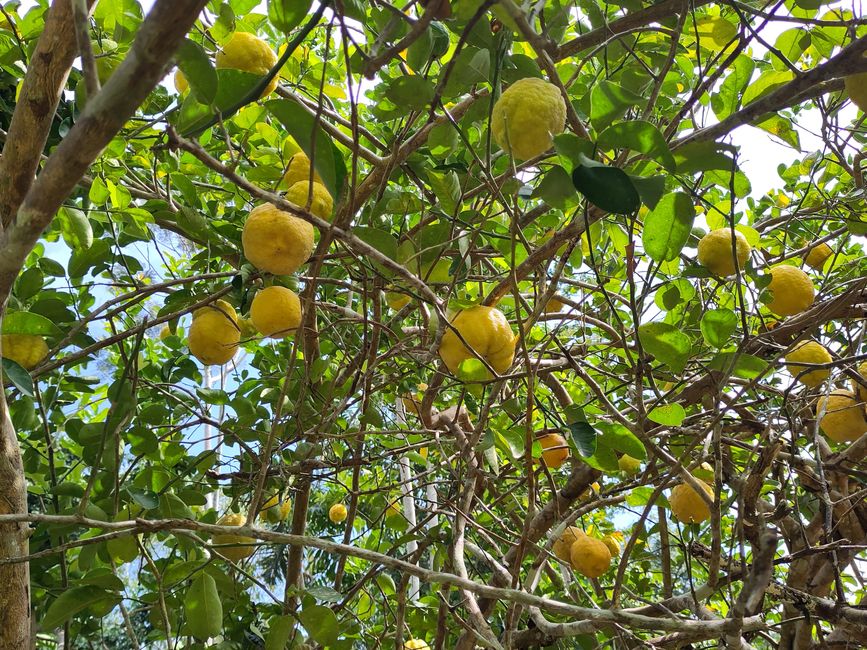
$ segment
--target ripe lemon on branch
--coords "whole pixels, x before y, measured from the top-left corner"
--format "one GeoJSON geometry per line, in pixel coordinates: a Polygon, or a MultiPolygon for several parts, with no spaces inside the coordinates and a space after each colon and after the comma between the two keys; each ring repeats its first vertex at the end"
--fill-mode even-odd
{"type": "Polygon", "coordinates": [[[804,258],[805,263],[816,271],[822,271],[824,266],[827,261],[833,254],[833,249],[826,243],[820,243],[809,250],[809,251],[804,258]]]}
{"type": "Polygon", "coordinates": [[[281,501],[279,495],[274,495],[263,504],[260,509],[259,516],[260,521],[266,521],[273,524],[279,523],[285,520],[288,516],[291,509],[291,502],[288,498],[281,501]]]}
{"type": "Polygon", "coordinates": [[[812,282],[805,272],[796,267],[788,265],[779,265],[770,269],[772,279],[767,288],[774,294],[768,307],[771,311],[781,316],[791,316],[803,312],[813,304],[815,297],[815,290],[812,282]]]}
{"type": "Polygon", "coordinates": [[[348,511],[345,505],[341,503],[338,503],[331,506],[328,513],[328,517],[331,522],[337,524],[343,522],[347,517],[348,511]]]}
{"type": "Polygon", "coordinates": [[[308,259],[314,248],[314,227],[307,222],[270,204],[264,204],[252,209],[243,229],[242,242],[244,256],[259,270],[279,275],[288,275],[293,273],[308,259]]]}
{"type": "Polygon", "coordinates": [[[305,208],[310,200],[309,212],[325,220],[330,220],[333,209],[333,198],[324,185],[318,182],[311,182],[308,180],[302,180],[290,186],[285,195],[285,199],[290,202],[295,204],[301,208],[305,208]]]}
{"type": "Polygon", "coordinates": [[[586,534],[582,529],[575,526],[568,526],[552,546],[552,550],[554,555],[565,562],[571,562],[571,546],[578,538],[586,534]]]}
{"type": "Polygon", "coordinates": [[[566,111],[565,102],[557,86],[536,77],[529,77],[516,81],[504,91],[494,106],[491,121],[491,128],[494,139],[503,150],[519,160],[527,160],[545,153],[553,144],[553,137],[563,132],[565,127],[566,111]]]}
{"type": "Polygon", "coordinates": [[[240,341],[240,333],[236,311],[229,303],[223,300],[219,300],[214,303],[196,310],[193,314],[193,321],[189,329],[188,344],[190,353],[205,365],[223,365],[233,358],[238,348],[240,341]]]}
{"type": "Polygon", "coordinates": [[[546,434],[539,438],[539,442],[543,449],[542,456],[542,460],[549,469],[557,469],[561,467],[565,461],[571,454],[568,443],[562,435],[556,434],[546,434]]]}
{"type": "MultiPolygon", "coordinates": [[[[716,275],[722,277],[727,277],[735,274],[735,267],[732,244],[732,230],[728,228],[721,228],[710,232],[699,241],[698,248],[698,262],[716,275]]],[[[751,251],[751,247],[742,233],[736,230],[734,232],[737,268],[742,269],[751,251]]]]}
{"type": "Polygon", "coordinates": [[[516,339],[504,314],[496,308],[479,305],[459,312],[451,321],[452,328],[447,329],[443,336],[439,351],[441,357],[450,371],[455,374],[462,361],[475,357],[470,350],[453,330],[457,330],[466,342],[478,355],[486,360],[497,373],[505,373],[513,362],[516,339]]]}
{"type": "Polygon", "coordinates": [[[49,349],[43,337],[37,335],[23,334],[2,334],[2,357],[14,361],[27,370],[32,370],[47,356],[49,349]]]}
{"type": "Polygon", "coordinates": [[[250,310],[251,320],[258,331],[265,336],[275,338],[284,338],[292,335],[301,323],[301,306],[299,296],[290,289],[280,286],[272,286],[259,291],[253,300],[250,310]]]}
{"type": "Polygon", "coordinates": [[[610,565],[612,556],[608,546],[601,540],[584,534],[576,539],[570,547],[570,561],[574,570],[591,579],[598,578],[606,572],[610,565]]]}
{"type": "Polygon", "coordinates": [[[862,112],[867,112],[867,73],[860,73],[845,77],[844,81],[845,89],[851,100],[862,112]]]}
{"type": "MultiPolygon", "coordinates": [[[[694,490],[692,486],[686,483],[682,483],[674,487],[669,498],[669,502],[673,516],[682,523],[700,523],[710,518],[710,508],[700,494],[694,490]]],[[[713,489],[703,481],[697,479],[707,494],[713,498],[713,489]]]]}
{"type": "Polygon", "coordinates": [[[318,173],[311,169],[311,162],[307,155],[303,151],[295,154],[291,157],[288,164],[281,183],[282,187],[289,188],[300,182],[311,182],[311,175],[313,182],[322,184],[322,180],[318,173]]]}
{"type": "MultiPolygon", "coordinates": [[[[216,55],[216,68],[221,69],[235,69],[265,76],[277,62],[277,56],[273,49],[263,40],[248,32],[235,32],[228,41],[216,55]]],[[[262,97],[269,95],[276,89],[278,81],[276,76],[267,86],[263,92],[262,97]]]]}
{"type": "MultiPolygon", "coordinates": [[[[254,544],[256,540],[250,537],[236,534],[225,533],[223,534],[215,534],[212,538],[212,544],[221,548],[215,549],[218,554],[227,559],[234,562],[238,562],[252,555],[255,550],[254,544]]],[[[224,516],[217,523],[220,525],[241,527],[245,522],[245,517],[240,514],[232,513],[224,516]]]]}
{"type": "MultiPolygon", "coordinates": [[[[858,394],[862,401],[867,401],[867,389],[860,384],[853,381],[852,384],[854,393],[858,394]]],[[[861,378],[867,381],[867,361],[858,364],[857,371],[861,378]]]]}
{"type": "Polygon", "coordinates": [[[816,416],[821,418],[819,422],[820,429],[834,442],[848,442],[855,441],[867,432],[867,419],[865,419],[865,403],[858,399],[855,394],[847,390],[838,389],[831,392],[827,397],[823,396],[819,398],[816,407],[816,416]]]}
{"type": "Polygon", "coordinates": [[[785,358],[787,363],[787,369],[791,375],[807,386],[812,387],[818,386],[830,376],[830,369],[817,369],[806,372],[810,369],[805,365],[800,365],[796,362],[815,364],[826,364],[831,363],[832,357],[826,348],[817,342],[812,340],[800,342],[785,358]]]}

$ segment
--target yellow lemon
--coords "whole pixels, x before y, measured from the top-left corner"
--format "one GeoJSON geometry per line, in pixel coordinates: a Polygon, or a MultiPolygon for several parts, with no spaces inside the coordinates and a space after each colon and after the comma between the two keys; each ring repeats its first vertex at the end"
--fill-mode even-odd
{"type": "Polygon", "coordinates": [[[289,289],[281,286],[272,286],[261,290],[256,295],[251,305],[250,312],[251,320],[258,331],[264,336],[275,338],[283,338],[293,335],[301,323],[301,307],[300,300],[297,294],[289,289]]]}
{"type": "Polygon", "coordinates": [[[404,650],[430,650],[429,645],[424,641],[420,639],[408,639],[404,644],[404,650]]]}
{"type": "Polygon", "coordinates": [[[824,411],[819,422],[820,429],[834,442],[848,442],[858,440],[867,430],[867,419],[865,419],[865,403],[856,398],[855,394],[846,390],[838,389],[831,392],[827,399],[824,395],[817,401],[816,412],[817,417],[824,411]]]}
{"type": "Polygon", "coordinates": [[[452,320],[451,327],[444,333],[439,351],[441,357],[450,371],[454,374],[464,360],[474,357],[470,350],[461,340],[452,328],[457,330],[470,347],[490,364],[497,373],[505,373],[511,365],[514,357],[516,339],[504,314],[495,308],[486,306],[476,306],[459,312],[452,320]]]}
{"type": "Polygon", "coordinates": [[[343,522],[347,517],[348,512],[346,506],[340,503],[331,506],[328,513],[328,517],[331,522],[337,524],[343,522]]]}
{"type": "Polygon", "coordinates": [[[539,156],[553,146],[553,137],[565,131],[566,105],[559,89],[554,85],[536,77],[529,77],[514,82],[500,97],[494,106],[491,121],[491,128],[494,139],[505,152],[510,153],[517,159],[526,160],[539,156]]]}
{"type": "Polygon", "coordinates": [[[611,562],[611,553],[605,543],[600,540],[586,535],[577,538],[570,547],[570,561],[574,570],[589,578],[594,579],[599,577],[607,571],[611,562]]]}
{"type": "Polygon", "coordinates": [[[816,271],[822,271],[824,266],[827,261],[833,254],[832,248],[826,243],[822,243],[811,248],[804,258],[805,263],[816,271]]]}
{"type": "Polygon", "coordinates": [[[310,256],[314,247],[314,229],[311,224],[287,212],[278,209],[270,204],[264,204],[252,209],[242,231],[242,244],[245,257],[259,270],[279,275],[288,275],[294,273],[310,256]]]}
{"type": "MultiPolygon", "coordinates": [[[[216,68],[221,69],[235,69],[253,73],[262,76],[266,75],[277,62],[277,55],[266,42],[252,34],[245,32],[235,32],[227,43],[216,54],[216,68]]],[[[262,97],[267,96],[276,89],[278,81],[276,76],[264,90],[262,97]]]]}
{"type": "MultiPolygon", "coordinates": [[[[854,381],[852,382],[853,388],[853,392],[857,393],[862,401],[867,401],[867,389],[854,381]]],[[[867,381],[867,361],[863,361],[857,368],[857,371],[864,380],[867,381]]]]}
{"type": "Polygon", "coordinates": [[[554,555],[563,561],[571,563],[571,546],[578,538],[585,535],[583,530],[575,526],[568,526],[552,546],[552,551],[554,555]]]}
{"type": "Polygon", "coordinates": [[[544,313],[558,313],[563,309],[564,303],[553,297],[549,299],[544,308],[544,313]]]}
{"type": "Polygon", "coordinates": [[[193,321],[189,329],[188,344],[190,353],[205,365],[223,365],[233,358],[238,348],[240,340],[240,332],[237,322],[237,316],[234,308],[223,299],[196,310],[193,315],[193,321]]]}
{"type": "Polygon", "coordinates": [[[801,269],[787,265],[778,265],[769,270],[773,278],[767,288],[774,293],[768,306],[771,311],[782,316],[791,316],[803,312],[813,304],[815,297],[815,290],[811,280],[801,269]]]}
{"type": "Polygon", "coordinates": [[[641,461],[638,459],[625,454],[618,459],[618,466],[620,470],[629,475],[637,474],[640,470],[641,466],[641,461]]]}
{"type": "Polygon", "coordinates": [[[260,521],[268,521],[269,523],[276,524],[285,520],[288,516],[291,509],[291,501],[288,499],[280,500],[279,495],[274,495],[262,505],[259,514],[260,521]]]}
{"type": "Polygon", "coordinates": [[[187,93],[189,89],[189,83],[187,79],[181,70],[177,69],[175,72],[173,80],[175,88],[179,94],[183,95],[187,93]]]}
{"type": "Polygon", "coordinates": [[[786,355],[787,371],[808,387],[818,386],[830,376],[830,369],[817,369],[806,372],[809,368],[796,362],[815,364],[826,364],[832,362],[832,357],[826,348],[817,342],[811,340],[798,343],[793,350],[786,355]]]}
{"type": "Polygon", "coordinates": [[[603,542],[608,549],[610,553],[612,558],[620,555],[621,549],[620,544],[618,540],[614,534],[608,534],[603,537],[601,541],[603,542]]]}
{"type": "MultiPolygon", "coordinates": [[[[700,523],[710,518],[710,509],[699,493],[686,483],[681,483],[674,487],[669,498],[672,513],[676,519],[683,523],[700,523]]],[[[707,494],[713,498],[713,489],[703,481],[699,481],[707,494]]]]}
{"type": "Polygon", "coordinates": [[[863,112],[867,112],[867,72],[845,77],[844,82],[846,92],[853,103],[863,112]]]}
{"type": "MultiPolygon", "coordinates": [[[[735,274],[735,265],[732,247],[732,231],[728,228],[721,228],[710,232],[700,239],[698,246],[698,262],[716,275],[722,277],[727,277],[735,274]]],[[[742,269],[752,249],[744,236],[740,231],[734,230],[735,242],[735,252],[738,268],[742,269]]]]}
{"type": "Polygon", "coordinates": [[[165,323],[161,329],[159,335],[159,339],[162,341],[171,336],[171,331],[169,325],[165,323]]]}
{"type": "Polygon", "coordinates": [[[394,311],[398,311],[411,302],[411,297],[407,294],[391,291],[385,293],[386,304],[394,311]]]}
{"type": "Polygon", "coordinates": [[[311,162],[307,155],[303,151],[293,155],[290,159],[281,182],[281,187],[288,188],[300,182],[311,183],[311,171],[312,173],[312,181],[317,183],[322,184],[322,180],[318,173],[311,169],[311,162]]]}
{"type": "Polygon", "coordinates": [[[395,501],[388,504],[384,514],[385,518],[389,518],[398,516],[402,514],[401,508],[398,502],[395,501]]]}
{"type": "Polygon", "coordinates": [[[564,437],[558,434],[547,434],[539,438],[539,442],[543,449],[542,455],[542,459],[547,467],[551,469],[559,469],[570,456],[570,450],[567,442],[564,437]]]}
{"type": "Polygon", "coordinates": [[[285,199],[303,209],[308,205],[308,200],[310,200],[309,212],[317,216],[322,219],[327,220],[331,219],[333,208],[333,199],[325,186],[318,182],[311,183],[309,180],[302,180],[291,185],[286,192],[285,199]]]}
{"type": "Polygon", "coordinates": [[[44,360],[50,350],[43,337],[37,335],[21,334],[3,334],[0,343],[2,357],[15,362],[27,370],[31,370],[44,360]]]}
{"type": "MultiPolygon", "coordinates": [[[[226,533],[224,534],[215,534],[212,538],[212,544],[221,547],[214,550],[223,557],[233,562],[238,562],[248,557],[254,553],[255,549],[253,545],[256,540],[246,536],[226,533]]],[[[219,525],[232,526],[242,526],[245,522],[245,517],[240,514],[231,513],[224,516],[217,522],[219,525]]]]}

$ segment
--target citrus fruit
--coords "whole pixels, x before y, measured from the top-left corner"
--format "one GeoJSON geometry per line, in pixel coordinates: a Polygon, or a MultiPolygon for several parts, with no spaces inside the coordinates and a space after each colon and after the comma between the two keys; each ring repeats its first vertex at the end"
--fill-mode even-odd
{"type": "Polygon", "coordinates": [[[385,518],[389,518],[398,516],[402,514],[401,508],[398,502],[395,501],[388,504],[384,514],[385,518]]]}
{"type": "MultiPolygon", "coordinates": [[[[732,247],[732,230],[728,228],[721,228],[710,232],[700,239],[698,246],[698,260],[700,264],[719,277],[727,277],[735,274],[735,266],[732,247]]],[[[734,233],[737,268],[742,269],[750,253],[751,248],[744,235],[735,229],[734,233]]]]}
{"type": "Polygon", "coordinates": [[[324,220],[330,219],[333,209],[333,199],[325,186],[318,182],[311,183],[309,180],[302,180],[291,185],[286,192],[285,197],[286,200],[300,207],[305,209],[308,204],[308,198],[310,201],[309,212],[324,220]]]}
{"type": "Polygon", "coordinates": [[[43,337],[37,335],[23,334],[3,334],[0,343],[2,357],[15,362],[27,370],[33,369],[47,356],[49,349],[43,337]]]}
{"type": "Polygon", "coordinates": [[[322,180],[317,172],[311,170],[311,161],[305,153],[302,151],[293,155],[290,159],[281,182],[282,187],[288,188],[300,182],[311,182],[311,171],[312,171],[312,181],[321,184],[322,180]]]}
{"type": "MultiPolygon", "coordinates": [[[[246,536],[226,533],[212,535],[212,544],[221,548],[213,549],[223,557],[233,562],[238,562],[252,555],[255,550],[254,544],[256,540],[246,536]]],[[[231,513],[224,516],[218,521],[218,525],[233,526],[242,526],[245,522],[245,517],[240,514],[231,513]]]]}
{"type": "Polygon", "coordinates": [[[429,645],[424,641],[420,639],[408,639],[404,644],[404,650],[430,650],[429,645]]]}
{"type": "Polygon", "coordinates": [[[348,512],[346,506],[340,503],[331,506],[328,513],[328,517],[331,522],[337,524],[343,522],[347,517],[348,512]]]}
{"type": "Polygon", "coordinates": [[[205,365],[223,365],[233,358],[238,348],[240,340],[240,332],[237,322],[237,316],[233,307],[224,300],[219,300],[214,303],[198,309],[193,313],[193,320],[189,330],[188,343],[190,353],[205,365]]]}
{"type": "Polygon", "coordinates": [[[439,351],[441,357],[450,371],[455,374],[462,361],[475,356],[453,330],[457,330],[466,342],[478,355],[486,360],[497,373],[505,373],[511,365],[514,357],[516,339],[504,314],[495,308],[479,305],[459,312],[451,321],[452,328],[448,328],[444,333],[439,351]]]}
{"type": "Polygon", "coordinates": [[[867,72],[845,77],[844,82],[846,92],[853,103],[863,112],[867,112],[867,72]]]}
{"type": "Polygon", "coordinates": [[[570,548],[570,561],[574,570],[589,578],[594,579],[599,577],[607,571],[611,562],[611,553],[603,541],[587,535],[583,535],[577,538],[570,548]]]}
{"type": "Polygon", "coordinates": [[[571,563],[571,546],[578,538],[585,535],[583,530],[574,526],[568,526],[552,546],[552,551],[554,555],[565,562],[571,563]]]}
{"type": "Polygon", "coordinates": [[[288,498],[281,501],[279,495],[274,495],[261,506],[259,514],[259,519],[274,524],[284,521],[288,516],[291,509],[291,502],[288,498]]]}
{"type": "Polygon", "coordinates": [[[164,324],[159,333],[159,339],[162,341],[171,336],[171,330],[168,324],[164,324]]]}
{"type": "Polygon", "coordinates": [[[586,489],[579,494],[578,499],[581,500],[591,497],[595,493],[599,493],[601,489],[601,485],[597,482],[593,482],[590,487],[586,489]]]}
{"type": "MultiPolygon", "coordinates": [[[[277,62],[277,55],[266,42],[252,34],[245,32],[235,32],[228,41],[216,55],[216,68],[236,69],[264,76],[277,62]]],[[[267,96],[276,89],[278,81],[276,76],[268,85],[262,93],[262,97],[267,96]]]]}
{"type": "Polygon", "coordinates": [[[406,294],[393,291],[388,291],[385,295],[387,305],[394,311],[398,311],[411,302],[411,297],[406,294]]]}
{"type": "Polygon", "coordinates": [[[539,438],[539,442],[543,449],[542,455],[542,459],[547,467],[551,469],[557,469],[561,467],[565,461],[570,455],[570,450],[567,442],[564,437],[558,434],[547,434],[539,438]]]}
{"type": "MultiPolygon", "coordinates": [[[[853,392],[857,393],[862,401],[867,402],[867,388],[853,381],[853,392]]],[[[858,365],[857,370],[858,373],[865,382],[867,382],[867,360],[858,365]]]]}
{"type": "Polygon", "coordinates": [[[251,305],[250,312],[251,320],[258,331],[264,336],[275,338],[284,338],[292,335],[301,323],[301,306],[299,296],[290,289],[275,285],[261,290],[256,295],[251,305]]]}
{"type": "Polygon", "coordinates": [[[822,271],[824,266],[827,261],[833,254],[832,248],[826,243],[820,243],[809,250],[809,252],[805,255],[804,260],[805,263],[816,271],[822,271]]]}
{"type": "Polygon", "coordinates": [[[832,362],[832,357],[826,348],[817,342],[812,340],[801,342],[790,352],[786,355],[787,369],[790,374],[808,387],[818,386],[830,376],[830,369],[820,369],[810,370],[807,366],[799,365],[797,362],[813,364],[826,364],[832,362]]]}
{"type": "Polygon", "coordinates": [[[493,136],[498,145],[507,153],[511,153],[516,159],[527,160],[545,153],[553,145],[553,137],[565,131],[566,106],[559,89],[555,85],[535,77],[528,77],[515,82],[504,91],[494,106],[491,119],[491,128],[493,136]]]}
{"type": "Polygon", "coordinates": [[[278,209],[270,204],[262,204],[251,211],[242,231],[242,244],[245,257],[260,270],[279,275],[288,275],[293,273],[308,259],[314,248],[314,229],[311,224],[287,212],[278,209]]]}
{"type": "Polygon", "coordinates": [[[242,340],[246,340],[257,337],[259,336],[259,332],[253,323],[252,318],[239,318],[239,326],[242,340]]]}
{"type": "Polygon", "coordinates": [[[544,311],[546,313],[558,313],[563,309],[564,303],[556,298],[552,297],[548,301],[545,306],[544,311]]]}
{"type": "Polygon", "coordinates": [[[173,79],[174,85],[176,89],[179,94],[183,95],[187,93],[189,89],[189,83],[186,77],[183,72],[179,68],[175,72],[173,79]]]}
{"type": "Polygon", "coordinates": [[[815,297],[815,292],[812,282],[805,272],[793,266],[785,265],[778,265],[770,269],[772,279],[767,288],[774,294],[768,306],[771,311],[782,316],[791,316],[803,312],[813,304],[815,297]]]}
{"type": "Polygon", "coordinates": [[[637,474],[640,470],[641,464],[640,460],[625,454],[618,459],[618,466],[620,470],[629,475],[637,474]]]}
{"type": "MultiPolygon", "coordinates": [[[[674,487],[669,498],[672,513],[677,520],[683,523],[700,523],[710,518],[710,508],[698,492],[696,492],[688,483],[681,483],[674,487]]],[[[699,481],[707,494],[713,498],[713,489],[703,481],[699,481]]]]}
{"type": "Polygon", "coordinates": [[[620,543],[615,534],[608,534],[603,537],[601,541],[603,542],[608,549],[612,557],[616,557],[620,555],[621,550],[620,543]]]}
{"type": "Polygon", "coordinates": [[[819,422],[820,429],[834,442],[848,442],[856,440],[867,431],[867,419],[865,419],[865,406],[864,402],[856,398],[855,394],[847,390],[838,389],[831,392],[827,397],[821,395],[816,406],[816,416],[818,417],[824,412],[819,422]]]}

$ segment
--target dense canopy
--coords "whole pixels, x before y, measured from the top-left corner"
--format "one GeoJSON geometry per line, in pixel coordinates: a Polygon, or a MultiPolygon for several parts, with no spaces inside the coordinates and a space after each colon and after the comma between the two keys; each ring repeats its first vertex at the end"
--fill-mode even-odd
{"type": "Polygon", "coordinates": [[[867,319],[867,198],[863,170],[867,137],[867,22],[855,3],[820,0],[403,0],[39,0],[0,6],[0,320],[0,650],[38,648],[539,648],[704,648],[808,650],[863,647],[867,628],[867,319]]]}

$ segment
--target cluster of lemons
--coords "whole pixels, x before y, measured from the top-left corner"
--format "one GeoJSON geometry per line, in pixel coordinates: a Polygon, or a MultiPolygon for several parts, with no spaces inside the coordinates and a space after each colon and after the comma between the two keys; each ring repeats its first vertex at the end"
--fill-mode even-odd
{"type": "Polygon", "coordinates": [[[613,558],[620,555],[620,533],[607,534],[600,539],[575,526],[569,526],[553,544],[552,549],[555,556],[567,563],[577,572],[591,579],[600,578],[609,568],[613,558]]]}
{"type": "MultiPolygon", "coordinates": [[[[822,431],[834,442],[848,442],[856,440],[867,431],[867,421],[865,405],[867,390],[853,382],[852,390],[835,389],[827,397],[823,395],[817,401],[815,409],[822,431]]],[[[728,277],[735,273],[736,266],[742,269],[751,251],[751,247],[742,233],[726,228],[710,231],[698,244],[698,262],[719,277],[728,277]],[[731,242],[734,234],[734,248],[731,242]]],[[[793,316],[806,310],[813,304],[815,297],[814,285],[808,275],[798,267],[782,264],[770,268],[772,279],[768,287],[773,293],[768,309],[781,316],[793,316]]],[[[798,343],[785,357],[788,372],[809,388],[818,387],[831,377],[830,368],[815,367],[830,364],[833,360],[830,352],[816,340],[806,340],[798,343]]],[[[834,250],[825,242],[811,246],[804,259],[805,265],[821,272],[834,250]]],[[[867,361],[858,367],[858,373],[867,381],[867,361]]]]}
{"type": "MultiPolygon", "coordinates": [[[[256,548],[256,540],[248,536],[231,533],[220,533],[212,536],[211,540],[215,550],[218,554],[226,559],[236,563],[251,556],[256,548]]],[[[260,521],[273,524],[277,524],[286,520],[291,510],[291,501],[287,498],[281,499],[280,495],[274,495],[261,506],[258,517],[260,521]]],[[[241,527],[246,523],[246,517],[239,513],[228,513],[219,519],[217,523],[224,526],[241,527]]]]}

